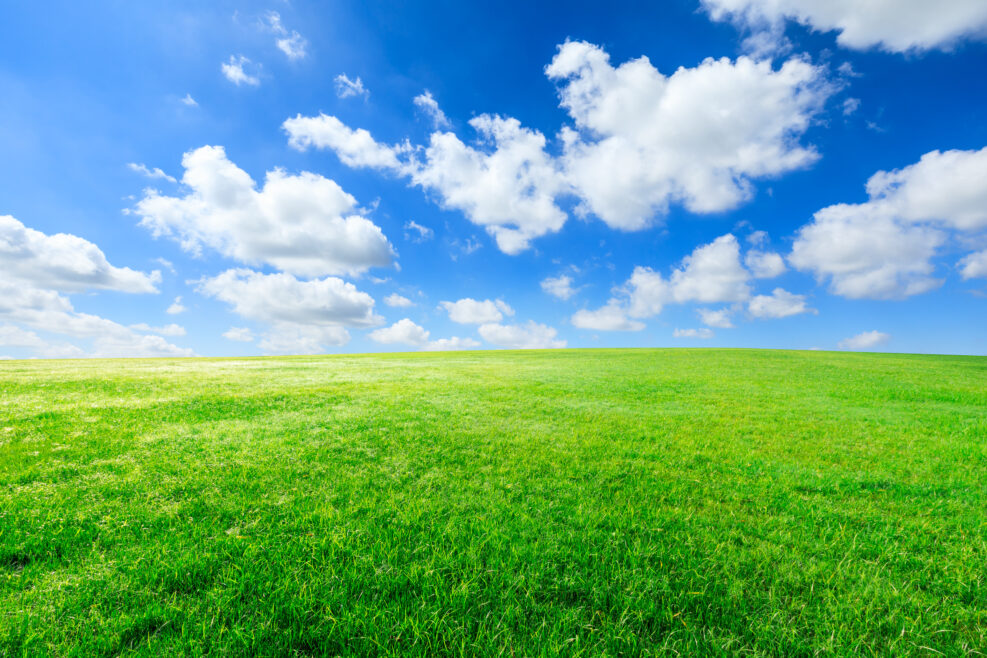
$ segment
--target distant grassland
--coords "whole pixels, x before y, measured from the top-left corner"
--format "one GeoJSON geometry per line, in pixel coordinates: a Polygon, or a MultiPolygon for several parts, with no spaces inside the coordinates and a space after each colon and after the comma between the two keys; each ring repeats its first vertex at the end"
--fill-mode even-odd
{"type": "Polygon", "coordinates": [[[733,350],[579,350],[242,359],[0,362],[0,655],[624,655],[982,655],[987,652],[987,358],[733,350]]]}

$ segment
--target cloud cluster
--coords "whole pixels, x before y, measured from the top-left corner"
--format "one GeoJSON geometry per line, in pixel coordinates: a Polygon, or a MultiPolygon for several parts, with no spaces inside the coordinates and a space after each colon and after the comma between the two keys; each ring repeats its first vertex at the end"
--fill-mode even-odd
{"type": "Polygon", "coordinates": [[[0,346],[12,346],[31,350],[35,355],[47,357],[108,356],[192,356],[193,352],[167,342],[160,334],[177,335],[185,331],[176,325],[160,328],[141,326],[127,327],[102,317],[76,311],[66,293],[105,290],[133,293],[155,293],[160,276],[157,272],[149,274],[111,265],[96,245],[80,237],[66,234],[48,235],[26,227],[13,217],[4,216],[0,218],[0,322],[0,346]],[[88,351],[64,339],[51,340],[39,335],[36,330],[91,344],[88,351]]]}
{"type": "Polygon", "coordinates": [[[207,277],[198,282],[197,288],[200,293],[227,303],[237,315],[266,324],[271,327],[260,343],[261,348],[271,352],[317,353],[325,351],[326,347],[344,345],[350,338],[347,327],[365,328],[380,324],[383,320],[373,312],[375,303],[370,295],[360,291],[352,284],[335,277],[309,280],[301,280],[288,273],[266,274],[243,268],[228,270],[213,277],[207,277]]]}
{"type": "MultiPolygon", "coordinates": [[[[751,280],[756,276],[742,265],[740,243],[733,234],[726,234],[705,245],[700,245],[677,266],[668,277],[648,267],[636,266],[628,280],[604,306],[596,310],[581,310],[572,317],[573,325],[582,329],[637,331],[646,326],[640,320],[660,314],[666,305],[691,303],[710,304],[726,303],[738,306],[746,301],[751,316],[777,318],[814,311],[806,305],[805,296],[793,294],[777,287],[772,294],[752,296],[751,280]]],[[[709,326],[728,328],[732,326],[730,319],[731,312],[729,308],[717,310],[698,309],[701,319],[709,326]]]]}
{"type": "Polygon", "coordinates": [[[560,130],[562,155],[551,155],[544,134],[524,126],[515,118],[481,114],[468,121],[478,138],[475,145],[467,144],[454,133],[441,130],[448,123],[431,94],[417,97],[415,102],[437,123],[427,145],[382,144],[364,129],[353,129],[329,115],[290,118],[283,123],[291,147],[331,149],[346,166],[375,168],[404,178],[435,196],[443,207],[461,211],[470,221],[485,228],[505,253],[516,254],[528,248],[532,239],[560,230],[568,217],[558,203],[570,195],[579,199],[578,212],[591,213],[616,229],[635,230],[649,226],[675,203],[697,213],[719,212],[736,207],[753,196],[753,181],[808,166],[819,157],[812,147],[801,144],[801,138],[834,89],[822,69],[796,57],[775,68],[768,61],[709,59],[692,68],[681,68],[669,76],[661,73],[644,57],[614,67],[603,48],[584,42],[565,42],[546,70],[547,77],[558,82],[561,104],[575,124],[560,130]]]}
{"type": "Polygon", "coordinates": [[[831,292],[849,298],[896,299],[926,292],[942,285],[943,279],[934,276],[933,258],[952,232],[971,234],[987,228],[987,149],[976,151],[934,151],[924,154],[918,162],[898,170],[877,172],[866,183],[869,201],[857,204],[842,203],[826,207],[815,213],[813,220],[798,231],[789,260],[794,267],[814,274],[821,281],[828,281],[831,292]]]}
{"type": "Polygon", "coordinates": [[[115,267],[108,262],[104,254],[95,244],[77,236],[63,233],[48,235],[27,227],[12,216],[2,215],[0,219],[0,260],[3,280],[20,282],[31,287],[72,293],[99,290],[113,290],[132,293],[155,293],[161,278],[160,272],[145,273],[128,268],[115,267]]]}

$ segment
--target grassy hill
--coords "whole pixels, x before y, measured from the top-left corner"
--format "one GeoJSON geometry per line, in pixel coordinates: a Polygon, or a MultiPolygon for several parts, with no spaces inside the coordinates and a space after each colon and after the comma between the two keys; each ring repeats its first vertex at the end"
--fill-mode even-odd
{"type": "Polygon", "coordinates": [[[987,648],[987,358],[734,350],[572,350],[241,359],[0,362],[0,655],[324,655],[816,655],[969,655],[987,648]]]}

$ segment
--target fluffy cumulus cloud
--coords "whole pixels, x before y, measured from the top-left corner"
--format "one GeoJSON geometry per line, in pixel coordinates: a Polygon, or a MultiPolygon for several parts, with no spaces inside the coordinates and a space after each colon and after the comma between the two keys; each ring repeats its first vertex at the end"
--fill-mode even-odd
{"type": "Polygon", "coordinates": [[[730,308],[716,310],[710,309],[698,309],[697,312],[702,322],[709,327],[724,328],[733,328],[730,308]]]}
{"type": "Polygon", "coordinates": [[[148,335],[97,315],[77,312],[69,299],[56,290],[37,288],[18,280],[10,280],[0,275],[0,320],[17,329],[21,338],[20,347],[32,350],[38,356],[154,357],[163,356],[194,356],[193,350],[175,346],[159,335],[148,335]],[[57,335],[90,344],[88,351],[64,340],[50,341],[40,338],[33,344],[24,344],[25,334],[35,334],[24,327],[57,335]]]}
{"type": "Polygon", "coordinates": [[[824,208],[815,213],[813,222],[800,228],[788,261],[798,269],[812,272],[821,280],[829,280],[832,292],[850,298],[901,298],[929,291],[941,285],[943,280],[935,277],[933,259],[939,247],[946,242],[950,232],[971,233],[984,230],[987,224],[987,153],[986,148],[977,151],[934,151],[926,154],[916,163],[898,170],[877,172],[867,182],[868,201],[860,204],[838,204],[824,208]]]}
{"type": "Polygon", "coordinates": [[[775,252],[756,250],[749,250],[745,257],[745,263],[754,277],[765,279],[774,278],[784,273],[787,268],[781,255],[775,252]]]}
{"type": "Polygon", "coordinates": [[[572,285],[573,281],[571,277],[567,275],[561,275],[557,277],[548,277],[540,282],[541,289],[545,292],[561,300],[567,300],[576,294],[576,290],[572,285]]]}
{"type": "Polygon", "coordinates": [[[838,31],[837,40],[840,45],[854,49],[865,49],[876,47],[892,52],[922,51],[934,49],[948,49],[963,38],[983,38],[987,32],[987,4],[979,0],[901,0],[893,2],[865,2],[858,0],[702,0],[703,4],[715,20],[731,20],[756,31],[778,31],[778,25],[784,20],[793,20],[818,31],[838,31]]]}
{"type": "Polygon", "coordinates": [[[391,146],[377,142],[369,131],[361,128],[352,129],[344,124],[336,117],[321,113],[317,116],[305,117],[300,115],[286,120],[282,125],[289,138],[289,145],[293,148],[304,151],[309,148],[326,149],[333,150],[345,165],[356,168],[365,167],[396,172],[402,174],[410,173],[410,167],[400,158],[412,149],[407,145],[391,146]]]}
{"type": "Polygon", "coordinates": [[[183,155],[184,174],[182,182],[188,191],[182,196],[168,196],[149,189],[132,211],[141,217],[141,224],[155,235],[175,238],[188,252],[199,253],[204,245],[243,263],[257,265],[266,263],[286,272],[302,276],[323,276],[329,274],[358,274],[372,267],[390,265],[393,253],[391,246],[379,227],[358,212],[356,200],[332,180],[307,172],[293,176],[279,169],[269,171],[261,190],[248,174],[228,159],[222,146],[204,146],[183,155]]]}
{"type": "Polygon", "coordinates": [[[605,50],[585,42],[566,42],[545,71],[550,78],[560,81],[561,103],[573,119],[578,130],[566,129],[563,134],[565,152],[563,159],[568,181],[582,200],[583,208],[617,229],[637,229],[647,226],[655,215],[665,213],[670,203],[681,203],[692,212],[707,213],[733,209],[753,195],[752,180],[808,166],[819,157],[814,149],[800,144],[800,139],[832,90],[822,70],[801,59],[791,59],[775,70],[770,62],[741,57],[735,61],[707,59],[694,68],[680,68],[669,77],[656,70],[645,56],[613,67],[605,50]]]}
{"type": "Polygon", "coordinates": [[[479,138],[473,146],[452,132],[442,131],[441,110],[430,95],[418,96],[415,103],[433,117],[437,128],[425,146],[413,147],[407,142],[391,145],[378,142],[365,129],[353,129],[329,115],[289,118],[283,125],[292,147],[333,149],[344,164],[390,172],[433,194],[443,207],[462,212],[471,222],[484,227],[504,253],[515,254],[529,248],[532,239],[561,230],[567,218],[558,199],[574,195],[581,200],[579,212],[594,214],[613,227],[629,230],[645,228],[672,203],[681,203],[695,213],[717,212],[733,208],[753,196],[753,180],[807,166],[818,158],[815,150],[799,141],[833,89],[820,68],[795,58],[778,68],[748,58],[708,60],[665,77],[644,57],[613,67],[602,48],[583,42],[566,42],[546,70],[548,77],[559,82],[562,105],[576,124],[561,131],[562,156],[550,155],[544,134],[523,126],[517,119],[481,113],[468,122],[479,138]]]}
{"type": "Polygon", "coordinates": [[[791,293],[781,288],[775,288],[771,295],[756,295],[748,302],[748,309],[752,316],[759,318],[782,318],[804,313],[815,313],[814,309],[808,307],[805,296],[791,293]]]}
{"type": "Polygon", "coordinates": [[[228,270],[214,277],[201,279],[198,284],[198,292],[229,304],[234,312],[244,318],[265,323],[270,327],[258,345],[265,351],[279,353],[316,353],[325,351],[327,346],[344,345],[349,339],[347,328],[364,328],[380,324],[382,319],[374,313],[374,299],[351,284],[335,277],[309,280],[301,280],[288,273],[266,274],[242,268],[228,270]]]}
{"type": "Polygon", "coordinates": [[[860,350],[865,350],[885,343],[889,341],[891,337],[890,335],[876,330],[864,332],[843,340],[838,343],[839,349],[860,350]]]}
{"type": "Polygon", "coordinates": [[[480,138],[480,149],[468,145],[451,132],[434,132],[428,146],[415,149],[406,143],[392,146],[378,143],[367,130],[351,129],[334,117],[322,114],[317,117],[296,116],[283,124],[291,146],[301,149],[312,147],[333,149],[344,164],[353,167],[369,167],[389,171],[409,178],[413,184],[437,194],[443,207],[461,211],[474,223],[485,227],[505,253],[514,254],[528,248],[530,239],[561,229],[567,216],[555,203],[555,197],[564,191],[564,184],[555,162],[545,150],[546,140],[541,133],[522,127],[516,119],[483,114],[468,122],[480,138]]]}
{"type": "Polygon", "coordinates": [[[572,316],[571,321],[574,326],[581,329],[607,331],[639,331],[645,328],[644,323],[629,318],[626,309],[617,300],[611,299],[607,304],[596,310],[579,310],[572,316]]]}
{"type": "Polygon", "coordinates": [[[393,293],[384,298],[384,303],[390,307],[401,308],[412,307],[415,304],[409,299],[396,293],[393,293]]]}
{"type": "Polygon", "coordinates": [[[557,330],[546,325],[530,321],[524,324],[512,325],[506,325],[490,323],[481,325],[478,330],[482,338],[490,344],[509,349],[556,349],[566,347],[566,340],[557,339],[557,330]]]}
{"type": "Polygon", "coordinates": [[[3,279],[9,281],[17,280],[31,286],[65,292],[78,292],[98,290],[114,290],[133,293],[155,293],[161,278],[159,272],[145,273],[128,268],[112,266],[98,246],[78,236],[62,233],[49,235],[27,227],[12,216],[0,216],[0,261],[3,279]]]}
{"type": "Polygon", "coordinates": [[[375,342],[388,345],[399,344],[421,347],[428,342],[429,332],[409,319],[405,318],[388,327],[378,329],[370,333],[369,337],[375,342]]]}
{"type": "Polygon", "coordinates": [[[440,302],[439,306],[449,314],[449,318],[454,322],[462,324],[482,324],[497,323],[503,320],[504,316],[514,316],[514,310],[502,300],[484,300],[480,301],[470,298],[464,298],[455,302],[445,301],[440,302]]]}
{"type": "Polygon", "coordinates": [[[980,278],[987,278],[987,250],[983,250],[969,255],[963,258],[958,264],[963,279],[980,278]]]}
{"type": "MultiPolygon", "coordinates": [[[[651,268],[639,266],[635,268],[627,282],[615,290],[616,294],[600,309],[578,311],[572,318],[573,325],[579,328],[597,330],[639,330],[645,327],[639,320],[659,315],[666,305],[695,303],[704,304],[732,304],[728,307],[715,310],[707,308],[696,309],[706,327],[733,328],[731,316],[745,301],[752,316],[762,318],[779,318],[815,310],[807,307],[804,295],[796,295],[777,287],[771,295],[754,295],[750,284],[756,274],[742,265],[740,242],[730,233],[694,249],[667,277],[651,268]]],[[[709,330],[688,330],[703,333],[709,330]]]]}

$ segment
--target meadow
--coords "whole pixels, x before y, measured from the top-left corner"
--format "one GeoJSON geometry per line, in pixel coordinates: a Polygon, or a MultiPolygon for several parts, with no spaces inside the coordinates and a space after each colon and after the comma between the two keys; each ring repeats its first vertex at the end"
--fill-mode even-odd
{"type": "Polygon", "coordinates": [[[355,655],[467,656],[730,655],[761,656],[868,655],[985,655],[987,640],[987,357],[678,349],[674,350],[583,350],[228,359],[0,362],[0,656],[355,655]]]}

